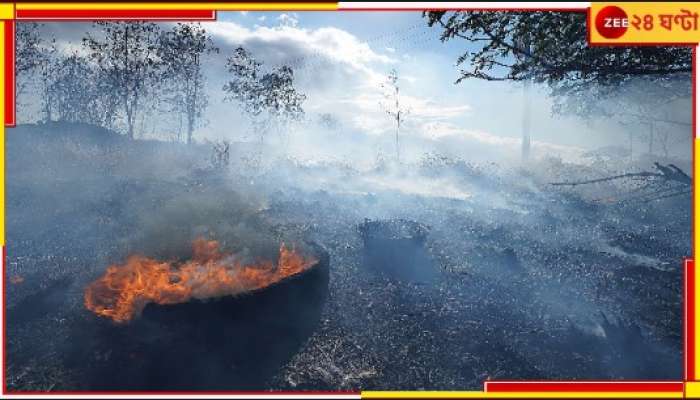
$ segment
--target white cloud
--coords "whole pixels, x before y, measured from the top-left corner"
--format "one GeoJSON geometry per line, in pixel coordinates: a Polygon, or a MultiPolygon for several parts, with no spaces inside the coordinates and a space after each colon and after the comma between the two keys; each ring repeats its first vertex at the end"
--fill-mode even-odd
{"type": "Polygon", "coordinates": [[[364,113],[356,113],[350,116],[350,120],[353,126],[362,132],[364,132],[370,135],[381,135],[391,128],[391,123],[387,121],[386,116],[376,115],[371,115],[364,113]]]}
{"type": "MultiPolygon", "coordinates": [[[[247,129],[245,115],[233,104],[223,102],[222,86],[229,78],[224,61],[236,47],[243,46],[268,68],[289,64],[294,70],[296,86],[308,96],[304,108],[312,119],[319,113],[331,113],[342,121],[348,141],[358,141],[360,136],[375,135],[367,140],[392,144],[390,139],[394,128],[391,118],[381,111],[378,103],[383,99],[379,85],[392,67],[399,68],[402,103],[412,110],[401,130],[402,135],[450,151],[459,151],[466,146],[474,153],[493,148],[507,148],[516,155],[520,145],[519,118],[504,117],[503,109],[510,110],[518,117],[522,103],[519,87],[509,83],[487,83],[479,81],[468,81],[457,87],[453,85],[455,71],[451,66],[456,58],[443,46],[420,50],[396,41],[366,42],[359,38],[366,28],[360,23],[347,28],[334,27],[335,16],[327,20],[327,25],[316,28],[304,27],[307,14],[249,13],[234,14],[238,23],[222,20],[202,23],[222,52],[208,56],[204,65],[208,91],[211,96],[206,118],[211,123],[197,132],[197,136],[213,138],[241,136],[247,129]],[[430,57],[419,56],[426,50],[430,57]],[[306,17],[299,21],[299,15],[306,17]]],[[[533,139],[584,146],[609,142],[612,135],[582,127],[578,123],[551,119],[548,112],[549,104],[545,94],[533,94],[533,139]]],[[[90,22],[42,24],[41,35],[55,36],[60,50],[84,52],[81,42],[85,32],[95,29],[90,22]]],[[[534,148],[568,151],[572,148],[544,142],[533,142],[534,148]]],[[[389,24],[385,29],[390,32],[396,29],[389,24]]],[[[169,28],[172,23],[162,23],[163,28],[169,28]]],[[[625,139],[615,139],[616,143],[625,139]]]]}
{"type": "MultiPolygon", "coordinates": [[[[250,50],[256,58],[271,66],[290,64],[297,71],[313,67],[318,74],[329,73],[342,69],[346,75],[353,75],[356,81],[366,84],[370,81],[372,86],[383,78],[383,74],[377,71],[379,66],[392,64],[398,62],[388,56],[377,53],[366,43],[344,30],[331,27],[323,27],[316,29],[309,29],[289,26],[266,27],[257,25],[252,28],[248,28],[233,22],[222,21],[206,26],[217,42],[226,46],[243,46],[250,50]]],[[[314,76],[314,79],[323,79],[323,76],[314,76]]],[[[222,53],[226,53],[226,49],[222,49],[222,53]]]]}
{"type": "Polygon", "coordinates": [[[279,15],[276,19],[281,27],[291,27],[295,28],[297,27],[299,23],[299,19],[298,14],[294,13],[288,14],[284,13],[280,15],[279,15]]]}
{"type": "MultiPolygon", "coordinates": [[[[217,136],[231,135],[231,119],[243,117],[230,114],[232,104],[221,102],[220,88],[228,77],[224,67],[226,59],[238,45],[247,48],[258,61],[263,62],[265,69],[285,65],[291,66],[295,74],[295,84],[307,97],[304,107],[308,114],[323,113],[327,112],[342,117],[349,128],[366,128],[378,133],[385,131],[386,115],[372,115],[364,120],[354,121],[361,112],[356,106],[341,103],[338,99],[349,98],[364,92],[378,92],[379,84],[385,77],[387,66],[397,62],[390,55],[380,53],[356,36],[342,29],[332,27],[308,28],[288,26],[248,26],[230,21],[219,21],[205,25],[220,50],[207,64],[206,71],[212,95],[207,116],[210,123],[206,130],[217,136]]],[[[380,113],[375,101],[374,111],[380,113]]]]}

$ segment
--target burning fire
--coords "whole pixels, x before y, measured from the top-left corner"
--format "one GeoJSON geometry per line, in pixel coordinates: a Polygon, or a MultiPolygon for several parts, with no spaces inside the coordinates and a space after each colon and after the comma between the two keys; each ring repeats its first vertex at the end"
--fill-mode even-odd
{"type": "Polygon", "coordinates": [[[278,266],[268,261],[243,266],[234,253],[225,253],[220,250],[218,241],[198,238],[193,241],[193,259],[181,263],[157,260],[139,255],[131,255],[123,265],[110,265],[103,276],[89,285],[85,290],[84,299],[86,308],[101,316],[107,317],[118,323],[127,322],[138,316],[148,303],[173,304],[185,302],[193,298],[202,299],[233,295],[263,288],[306,270],[316,263],[315,259],[303,257],[293,249],[287,249],[283,243],[280,248],[278,266]]]}

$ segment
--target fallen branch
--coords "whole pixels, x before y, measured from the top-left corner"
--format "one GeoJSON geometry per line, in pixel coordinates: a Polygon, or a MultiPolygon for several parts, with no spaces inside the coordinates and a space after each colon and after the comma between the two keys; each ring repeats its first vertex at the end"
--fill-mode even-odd
{"type": "MultiPolygon", "coordinates": [[[[626,194],[626,197],[617,198],[613,197],[601,198],[593,200],[595,202],[605,202],[621,204],[637,202],[646,203],[657,199],[666,198],[662,196],[672,197],[683,193],[690,190],[687,186],[676,184],[675,185],[663,188],[650,192],[630,196],[630,194],[638,193],[640,191],[636,190],[626,194]],[[651,196],[658,196],[656,197],[649,197],[651,196]]],[[[650,185],[645,185],[640,189],[645,189],[650,187],[650,185]]]]}
{"type": "Polygon", "coordinates": [[[660,178],[664,180],[678,182],[690,186],[692,181],[692,178],[675,165],[671,164],[664,166],[656,162],[653,164],[659,172],[644,171],[633,173],[627,173],[608,177],[589,180],[570,182],[560,182],[550,183],[554,186],[573,186],[603,182],[627,178],[648,178],[652,179],[656,178],[660,178]]]}
{"type": "Polygon", "coordinates": [[[646,199],[641,203],[646,203],[654,201],[663,199],[682,195],[691,193],[691,189],[684,189],[686,190],[682,190],[655,197],[647,199],[646,199]]]}
{"type": "Polygon", "coordinates": [[[551,185],[558,186],[575,186],[579,185],[596,183],[615,180],[617,179],[637,177],[646,177],[663,176],[663,174],[656,173],[650,172],[641,172],[637,173],[629,173],[602,178],[582,181],[570,182],[557,182],[551,183],[551,185]]]}

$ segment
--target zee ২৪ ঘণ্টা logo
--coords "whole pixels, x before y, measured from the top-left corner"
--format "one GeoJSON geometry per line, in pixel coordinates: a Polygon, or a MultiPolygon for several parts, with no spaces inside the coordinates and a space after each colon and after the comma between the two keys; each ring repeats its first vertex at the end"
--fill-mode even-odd
{"type": "Polygon", "coordinates": [[[615,39],[621,37],[627,30],[629,23],[626,12],[621,8],[614,6],[608,6],[600,10],[601,11],[596,15],[595,24],[596,28],[600,35],[609,39],[615,39]]]}

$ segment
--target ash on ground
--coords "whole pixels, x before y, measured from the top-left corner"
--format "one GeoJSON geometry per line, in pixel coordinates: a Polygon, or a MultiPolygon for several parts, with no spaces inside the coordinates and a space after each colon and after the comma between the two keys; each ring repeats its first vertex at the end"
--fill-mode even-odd
{"type": "MultiPolygon", "coordinates": [[[[10,390],[91,390],[91,383],[80,379],[83,366],[66,363],[68,350],[74,348],[73,327],[93,317],[82,305],[82,290],[108,266],[135,250],[167,253],[192,235],[211,232],[241,251],[252,253],[284,238],[302,238],[322,245],[330,255],[329,291],[316,329],[289,360],[267,378],[260,390],[480,389],[486,379],[681,379],[682,259],[690,254],[690,195],[635,202],[627,195],[635,189],[617,181],[579,188],[553,187],[549,182],[588,179],[599,170],[548,158],[534,161],[526,168],[472,165],[459,160],[447,163],[431,157],[413,164],[359,171],[343,164],[305,165],[289,160],[276,160],[253,174],[234,164],[227,172],[206,169],[209,148],[142,142],[137,151],[119,137],[84,126],[50,126],[20,126],[7,137],[7,383],[10,390]],[[430,229],[416,245],[426,256],[430,280],[392,275],[379,268],[366,268],[366,244],[358,227],[366,221],[410,221],[430,229]],[[426,183],[449,179],[455,191],[431,191],[426,183]]],[[[116,356],[107,349],[95,348],[89,359],[94,366],[108,363],[116,356]]],[[[648,167],[653,161],[636,159],[616,166],[624,170],[648,167]]]]}

